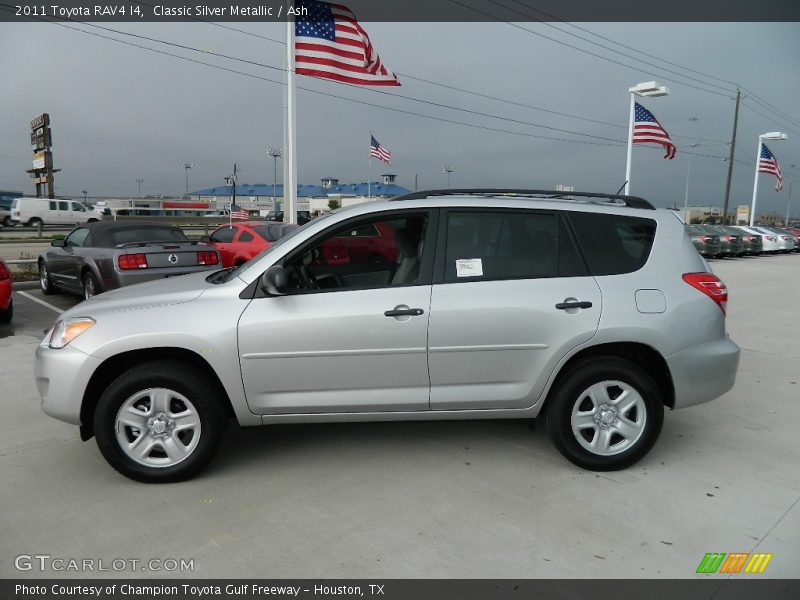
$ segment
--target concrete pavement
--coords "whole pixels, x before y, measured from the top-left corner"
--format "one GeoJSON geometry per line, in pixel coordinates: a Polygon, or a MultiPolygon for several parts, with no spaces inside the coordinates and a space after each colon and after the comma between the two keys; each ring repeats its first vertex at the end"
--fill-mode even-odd
{"type": "Polygon", "coordinates": [[[763,577],[800,577],[800,477],[796,426],[800,396],[800,334],[797,327],[800,255],[716,261],[711,264],[730,289],[728,325],[732,336],[743,348],[737,384],[731,392],[712,403],[666,414],[662,436],[646,459],[626,471],[601,474],[576,469],[554,450],[542,425],[532,434],[525,423],[508,421],[274,426],[243,431],[232,424],[214,464],[196,479],[182,484],[154,486],[130,482],[107,466],[93,442],[80,442],[77,429],[49,418],[40,412],[30,364],[39,337],[24,333],[0,339],[0,386],[4,416],[0,421],[0,577],[88,577],[99,573],[16,570],[15,556],[37,553],[75,559],[193,559],[193,572],[111,571],[100,576],[396,578],[458,577],[475,578],[691,578],[706,552],[772,552],[774,556],[763,577]]]}

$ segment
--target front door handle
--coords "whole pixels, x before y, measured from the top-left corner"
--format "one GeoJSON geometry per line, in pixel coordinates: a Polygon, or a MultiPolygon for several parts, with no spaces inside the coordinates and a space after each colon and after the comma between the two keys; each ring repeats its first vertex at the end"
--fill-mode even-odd
{"type": "Polygon", "coordinates": [[[423,309],[417,308],[407,308],[405,309],[398,309],[388,310],[384,312],[384,315],[388,317],[407,316],[419,316],[425,313],[424,312],[423,309]]]}
{"type": "Polygon", "coordinates": [[[592,307],[592,302],[588,301],[572,301],[570,302],[563,302],[555,304],[555,308],[561,310],[578,308],[583,309],[587,309],[592,307]]]}

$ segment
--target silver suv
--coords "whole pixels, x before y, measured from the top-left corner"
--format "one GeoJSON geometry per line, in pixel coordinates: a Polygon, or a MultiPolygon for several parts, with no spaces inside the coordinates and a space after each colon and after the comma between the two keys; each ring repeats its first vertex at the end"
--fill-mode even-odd
{"type": "Polygon", "coordinates": [[[695,250],[678,217],[639,198],[615,195],[511,190],[452,190],[415,193],[388,201],[363,203],[314,220],[240,267],[141,284],[102,294],[63,313],[36,351],[35,376],[45,413],[78,426],[84,441],[94,436],[105,459],[123,475],[145,482],[179,481],[195,475],[213,458],[230,415],[244,426],[294,422],[528,418],[544,414],[554,446],[575,465],[592,470],[617,470],[631,465],[648,453],[661,431],[664,407],[677,409],[712,400],[733,387],[740,349],[725,333],[726,289],[695,250]]]}

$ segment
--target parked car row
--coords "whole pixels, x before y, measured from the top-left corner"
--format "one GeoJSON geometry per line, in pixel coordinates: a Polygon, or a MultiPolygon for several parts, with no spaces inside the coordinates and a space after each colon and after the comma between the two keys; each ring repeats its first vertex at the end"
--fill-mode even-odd
{"type": "Polygon", "coordinates": [[[703,257],[717,257],[755,255],[759,255],[763,253],[787,253],[795,251],[800,252],[800,229],[791,227],[781,228],[762,226],[753,227],[720,225],[685,225],[686,231],[695,247],[703,257]]]}

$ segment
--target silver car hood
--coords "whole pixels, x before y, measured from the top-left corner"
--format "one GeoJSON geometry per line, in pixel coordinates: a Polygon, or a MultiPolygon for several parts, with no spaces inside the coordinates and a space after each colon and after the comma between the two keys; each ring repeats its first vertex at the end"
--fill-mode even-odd
{"type": "Polygon", "coordinates": [[[207,283],[206,279],[211,272],[206,271],[145,282],[121,288],[100,294],[90,299],[80,303],[65,313],[71,316],[91,316],[100,312],[110,312],[139,309],[149,307],[183,303],[191,301],[199,297],[211,284],[207,283]]]}

